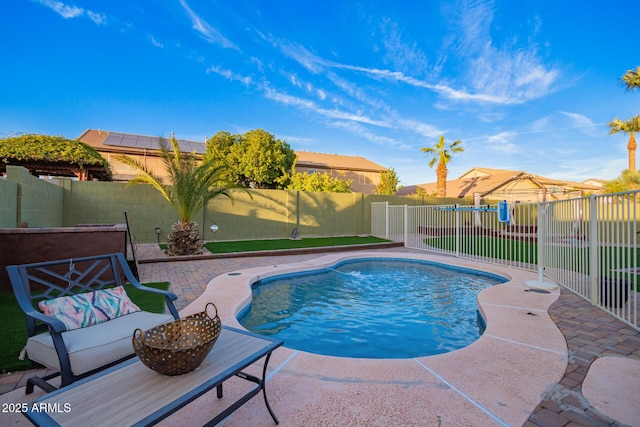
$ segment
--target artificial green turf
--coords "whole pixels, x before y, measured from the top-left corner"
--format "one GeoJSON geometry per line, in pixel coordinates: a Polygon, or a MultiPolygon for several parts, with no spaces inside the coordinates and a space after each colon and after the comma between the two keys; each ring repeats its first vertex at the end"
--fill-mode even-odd
{"type": "MultiPolygon", "coordinates": [[[[163,295],[155,294],[150,292],[146,292],[138,289],[129,284],[123,284],[128,295],[134,303],[144,311],[155,313],[163,313],[165,306],[165,299],[163,295]]],[[[157,283],[143,284],[146,286],[158,289],[165,290],[169,290],[170,282],[159,282],[157,283]]]]}
{"type": "MultiPolygon", "coordinates": [[[[459,249],[461,253],[476,256],[485,256],[489,254],[495,258],[532,264],[537,264],[537,243],[481,236],[462,239],[467,244],[461,244],[459,249]]],[[[551,246],[547,255],[549,266],[568,269],[572,271],[579,271],[582,267],[588,270],[583,272],[589,275],[590,248],[585,246],[551,246]]],[[[599,249],[599,258],[604,269],[612,269],[614,265],[616,269],[624,269],[640,266],[640,251],[634,248],[602,246],[599,249]]],[[[452,252],[456,251],[456,237],[425,238],[424,241],[427,245],[452,252]]],[[[640,275],[635,275],[636,290],[640,290],[640,275]]]]}
{"type": "MultiPolygon", "coordinates": [[[[537,243],[481,236],[464,239],[465,244],[461,244],[460,251],[462,253],[475,256],[486,256],[491,253],[496,258],[533,264],[537,263],[537,243]]],[[[427,245],[452,252],[456,250],[456,237],[436,237],[423,240],[427,245]]]]}
{"type": "Polygon", "coordinates": [[[315,238],[293,239],[255,240],[220,242],[209,242],[204,245],[211,253],[223,253],[289,249],[319,247],[366,244],[377,243],[384,243],[390,241],[372,236],[348,236],[346,237],[335,237],[315,238]]]}
{"type": "MultiPolygon", "coordinates": [[[[27,330],[25,316],[23,312],[20,308],[12,292],[0,292],[0,372],[3,373],[21,370],[29,369],[30,365],[28,360],[19,360],[18,356],[23,347],[26,345],[27,335],[27,330]]],[[[132,301],[143,310],[158,313],[163,313],[165,305],[165,300],[164,296],[138,290],[127,284],[126,283],[125,288],[132,301]]],[[[169,282],[144,284],[147,286],[165,290],[169,288],[169,282]]]]}
{"type": "Polygon", "coordinates": [[[0,372],[4,373],[12,371],[28,369],[29,365],[27,360],[22,361],[17,358],[21,350],[26,345],[27,333],[25,316],[23,312],[20,308],[12,292],[0,292],[0,333],[0,343],[0,372]]]}

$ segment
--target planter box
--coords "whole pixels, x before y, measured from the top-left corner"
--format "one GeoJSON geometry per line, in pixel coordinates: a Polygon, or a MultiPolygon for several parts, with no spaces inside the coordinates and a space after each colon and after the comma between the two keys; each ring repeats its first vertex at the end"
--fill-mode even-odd
{"type": "Polygon", "coordinates": [[[12,291],[6,271],[6,266],[98,255],[120,252],[125,253],[126,241],[126,224],[116,225],[85,225],[74,227],[36,228],[8,228],[0,229],[0,291],[12,291]]]}

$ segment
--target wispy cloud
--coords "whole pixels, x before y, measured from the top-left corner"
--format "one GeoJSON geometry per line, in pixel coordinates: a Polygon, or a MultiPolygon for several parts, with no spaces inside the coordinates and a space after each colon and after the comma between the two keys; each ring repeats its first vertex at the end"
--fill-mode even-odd
{"type": "Polygon", "coordinates": [[[403,118],[392,112],[384,120],[374,118],[360,112],[350,112],[335,108],[325,108],[313,101],[287,94],[265,85],[264,90],[265,97],[281,104],[298,108],[304,111],[313,113],[331,120],[329,125],[347,130],[356,135],[378,144],[385,144],[391,147],[401,149],[409,149],[410,145],[369,130],[364,126],[372,126],[383,129],[406,130],[425,137],[434,138],[445,132],[429,124],[416,120],[403,118]]]}
{"type": "Polygon", "coordinates": [[[91,20],[98,25],[102,25],[106,23],[107,19],[106,15],[88,10],[82,8],[74,5],[68,5],[59,1],[53,0],[32,0],[44,6],[49,8],[64,18],[69,19],[81,17],[86,15],[91,20]]]}
{"type": "Polygon", "coordinates": [[[192,22],[193,28],[200,33],[201,36],[206,40],[211,43],[220,45],[224,48],[234,49],[240,51],[240,50],[235,44],[225,37],[217,30],[209,25],[206,21],[198,16],[188,5],[185,0],[180,0],[180,3],[189,16],[192,22]]]}
{"type": "Polygon", "coordinates": [[[391,66],[391,68],[405,72],[410,70],[417,74],[422,74],[427,66],[427,57],[417,46],[415,42],[409,43],[404,40],[401,29],[397,23],[388,18],[384,18],[380,25],[382,43],[386,52],[383,60],[387,66],[391,66]]]}
{"type": "Polygon", "coordinates": [[[369,141],[379,145],[383,145],[403,150],[413,149],[413,147],[389,137],[377,134],[356,123],[343,121],[335,121],[330,123],[330,126],[343,129],[354,135],[361,137],[369,141]]]}
{"type": "Polygon", "coordinates": [[[61,2],[53,0],[33,0],[38,3],[49,8],[57,13],[66,19],[79,17],[84,14],[84,9],[76,6],[67,5],[61,2]]]}
{"type": "Polygon", "coordinates": [[[287,135],[278,134],[277,137],[278,139],[283,140],[290,144],[294,143],[299,145],[308,146],[316,142],[313,138],[287,135]]]}
{"type": "Polygon", "coordinates": [[[389,106],[381,100],[371,97],[361,88],[355,84],[339,76],[336,73],[330,72],[327,75],[328,79],[339,89],[344,93],[360,102],[380,110],[390,111],[389,106]]]}
{"type": "Polygon", "coordinates": [[[294,60],[304,67],[313,74],[317,74],[325,70],[326,66],[331,66],[332,63],[310,52],[303,46],[299,44],[280,43],[272,39],[267,40],[280,47],[283,54],[294,60]]]}
{"type": "Polygon", "coordinates": [[[258,71],[263,72],[263,63],[261,59],[257,57],[253,56],[250,57],[250,62],[257,66],[258,71]]]}
{"type": "Polygon", "coordinates": [[[105,24],[106,22],[106,15],[103,14],[90,11],[87,11],[87,16],[95,23],[99,25],[105,24]]]}
{"type": "Polygon", "coordinates": [[[408,129],[418,134],[428,138],[435,138],[446,133],[446,131],[441,130],[434,126],[427,123],[421,122],[417,120],[412,119],[408,119],[397,117],[396,122],[399,128],[408,129]]]}
{"type": "Polygon", "coordinates": [[[407,75],[400,71],[393,71],[386,69],[370,68],[339,63],[322,58],[308,51],[303,45],[280,44],[282,52],[314,74],[318,74],[329,69],[341,69],[361,73],[378,80],[386,80],[404,83],[416,87],[430,90],[450,100],[505,105],[520,104],[530,100],[519,92],[517,97],[509,93],[499,94],[501,93],[478,92],[474,93],[454,88],[442,83],[433,83],[407,75]]]}
{"type": "Polygon", "coordinates": [[[220,75],[231,81],[237,81],[243,84],[249,86],[252,82],[252,78],[249,76],[244,76],[240,74],[227,69],[224,69],[218,66],[211,66],[206,70],[207,74],[213,73],[220,75]]]}
{"type": "Polygon", "coordinates": [[[164,48],[164,44],[157,40],[153,35],[149,35],[149,39],[153,45],[160,48],[164,48]]]}
{"type": "Polygon", "coordinates": [[[602,136],[603,134],[600,129],[596,129],[603,125],[603,123],[593,123],[593,121],[587,117],[578,113],[574,113],[559,111],[562,114],[568,117],[572,120],[572,128],[576,128],[582,133],[588,136],[595,137],[602,136]]]}
{"type": "Polygon", "coordinates": [[[391,124],[382,120],[377,120],[362,114],[348,112],[340,110],[336,108],[332,109],[323,108],[313,101],[289,95],[272,88],[266,86],[264,93],[265,97],[282,104],[299,108],[310,111],[330,119],[343,120],[357,122],[384,128],[392,128],[391,124]]]}
{"type": "Polygon", "coordinates": [[[456,99],[473,100],[487,100],[502,104],[516,104],[539,98],[553,92],[560,77],[560,71],[554,67],[544,64],[538,52],[538,46],[531,40],[539,31],[541,23],[539,18],[533,22],[532,35],[526,45],[520,45],[516,39],[508,40],[497,47],[491,36],[494,7],[493,1],[475,2],[462,1],[457,7],[459,14],[452,21],[453,32],[456,36],[450,46],[468,71],[465,78],[474,91],[475,97],[460,97],[456,99]]]}
{"type": "Polygon", "coordinates": [[[502,132],[495,135],[488,137],[487,140],[489,144],[487,148],[496,151],[509,154],[513,154],[520,151],[519,147],[515,144],[511,142],[515,134],[511,132],[502,132]]]}

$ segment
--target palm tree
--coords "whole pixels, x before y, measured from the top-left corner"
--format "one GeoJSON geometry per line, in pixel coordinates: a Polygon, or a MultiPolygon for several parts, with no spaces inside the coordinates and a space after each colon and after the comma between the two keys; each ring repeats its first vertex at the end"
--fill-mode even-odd
{"type": "Polygon", "coordinates": [[[160,151],[163,162],[170,179],[170,184],[165,184],[158,176],[134,159],[124,155],[117,157],[119,161],[135,168],[140,172],[138,176],[129,181],[127,185],[144,184],[152,186],[172,205],[178,215],[178,222],[172,226],[171,233],[168,237],[166,253],[171,256],[176,255],[190,255],[202,253],[203,242],[199,232],[197,223],[193,221],[195,214],[205,207],[210,200],[220,195],[232,198],[228,191],[232,186],[229,181],[227,168],[215,159],[207,160],[198,165],[195,158],[195,153],[182,153],[173,135],[170,139],[171,151],[164,140],[160,142],[160,151]]]}
{"type": "Polygon", "coordinates": [[[640,65],[634,71],[633,69],[626,71],[626,72],[621,79],[622,84],[625,85],[628,91],[640,88],[640,65]]]}
{"type": "Polygon", "coordinates": [[[629,140],[627,145],[629,161],[629,169],[632,173],[636,173],[636,168],[635,151],[637,147],[635,136],[635,132],[640,132],[640,114],[626,121],[623,121],[617,118],[608,123],[611,135],[621,132],[629,134],[629,140]]]}
{"type": "Polygon", "coordinates": [[[457,140],[449,145],[447,149],[445,145],[445,140],[444,136],[440,136],[439,142],[433,147],[422,147],[420,151],[434,155],[428,166],[431,167],[437,162],[436,172],[437,178],[436,195],[439,197],[446,197],[447,164],[449,163],[453,154],[464,151],[463,147],[461,147],[462,142],[461,140],[457,140]]]}

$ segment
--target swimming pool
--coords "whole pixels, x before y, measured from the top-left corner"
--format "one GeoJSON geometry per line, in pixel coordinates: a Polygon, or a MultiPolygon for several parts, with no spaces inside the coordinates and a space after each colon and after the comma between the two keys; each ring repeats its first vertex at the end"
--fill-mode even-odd
{"type": "Polygon", "coordinates": [[[275,276],[257,282],[252,285],[252,302],[239,313],[238,322],[247,329],[265,335],[276,336],[285,341],[285,346],[313,353],[344,357],[369,358],[407,358],[444,353],[467,346],[479,338],[476,296],[481,290],[507,280],[501,276],[427,261],[389,258],[343,260],[330,268],[275,276]]]}

